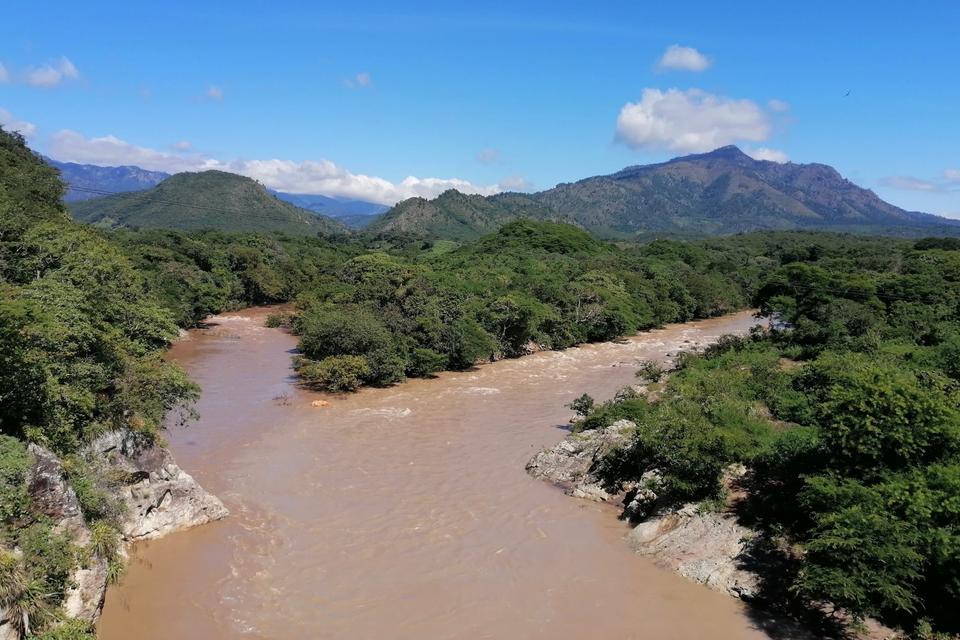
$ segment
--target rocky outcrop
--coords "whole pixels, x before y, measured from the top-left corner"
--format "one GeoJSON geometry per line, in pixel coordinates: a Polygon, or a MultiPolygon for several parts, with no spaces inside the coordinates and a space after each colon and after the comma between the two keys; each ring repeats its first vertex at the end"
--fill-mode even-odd
{"type": "Polygon", "coordinates": [[[609,492],[594,474],[598,462],[613,450],[628,445],[636,424],[626,420],[620,420],[603,429],[591,430],[570,434],[554,447],[542,450],[531,459],[526,466],[526,470],[534,477],[546,480],[564,488],[569,495],[580,498],[603,502],[614,501],[623,494],[609,492]]]}
{"type": "Polygon", "coordinates": [[[177,465],[167,449],[132,432],[116,431],[101,436],[88,447],[85,455],[96,464],[107,465],[115,471],[125,472],[131,482],[119,488],[118,493],[126,508],[121,523],[122,534],[127,541],[162,537],[168,533],[221,519],[229,513],[219,499],[206,491],[188,474],[177,465]]]}
{"type": "Polygon", "coordinates": [[[754,535],[753,531],[738,524],[735,518],[721,513],[700,513],[695,504],[688,504],[681,509],[653,516],[637,525],[628,535],[628,539],[637,553],[654,557],[658,564],[669,568],[692,580],[737,597],[750,599],[756,596],[759,586],[758,575],[744,568],[752,562],[748,552],[748,542],[754,535]]]}
{"type": "MultiPolygon", "coordinates": [[[[175,463],[169,451],[155,442],[129,431],[116,431],[101,436],[83,451],[82,455],[104,481],[104,488],[116,496],[121,504],[119,522],[122,536],[127,542],[158,537],[225,517],[229,513],[220,500],[206,491],[175,463]]],[[[53,520],[55,531],[68,536],[75,546],[83,548],[90,544],[92,535],[76,493],[70,485],[61,460],[53,453],[33,443],[28,449],[34,458],[27,480],[33,508],[53,520]]],[[[94,622],[98,619],[104,603],[109,571],[107,559],[91,553],[85,563],[74,571],[63,604],[65,616],[94,622]]],[[[6,611],[0,608],[0,640],[21,640],[17,625],[11,624],[6,611]]]]}
{"type": "MultiPolygon", "coordinates": [[[[535,477],[550,481],[565,489],[566,493],[574,497],[612,503],[622,501],[625,519],[639,523],[629,534],[630,543],[638,553],[654,557],[658,563],[670,568],[690,579],[738,597],[751,598],[758,592],[758,576],[748,569],[747,544],[754,532],[736,523],[736,518],[720,513],[700,513],[695,505],[687,505],[678,510],[659,508],[658,501],[662,478],[658,470],[646,471],[637,482],[621,487],[605,486],[595,474],[599,462],[615,449],[628,445],[635,427],[631,421],[621,420],[604,429],[572,433],[554,447],[539,452],[527,465],[527,471],[535,477]]],[[[727,475],[732,478],[745,472],[742,468],[728,471],[727,475]]]]}

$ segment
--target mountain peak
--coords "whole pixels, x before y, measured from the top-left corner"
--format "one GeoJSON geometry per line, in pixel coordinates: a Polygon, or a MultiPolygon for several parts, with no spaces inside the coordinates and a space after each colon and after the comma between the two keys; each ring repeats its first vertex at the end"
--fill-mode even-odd
{"type": "Polygon", "coordinates": [[[740,164],[750,164],[756,162],[752,157],[745,153],[737,145],[727,145],[715,149],[711,151],[698,154],[692,154],[675,158],[668,162],[705,160],[718,160],[731,161],[740,164]]]}

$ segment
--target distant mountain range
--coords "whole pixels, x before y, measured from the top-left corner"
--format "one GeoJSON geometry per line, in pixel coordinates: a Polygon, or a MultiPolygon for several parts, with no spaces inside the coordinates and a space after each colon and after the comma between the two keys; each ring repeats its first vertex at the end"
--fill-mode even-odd
{"type": "MultiPolygon", "coordinates": [[[[65,199],[68,203],[97,198],[113,194],[144,190],[155,186],[172,176],[164,172],[145,170],[135,166],[100,167],[96,165],[61,162],[45,157],[47,163],[59,169],[62,177],[69,187],[65,199]]],[[[384,205],[358,200],[317,195],[287,193],[270,190],[276,196],[298,207],[339,220],[351,228],[362,228],[390,207],[384,205]]]]}
{"type": "Polygon", "coordinates": [[[846,180],[834,168],[821,164],[794,164],[755,160],[733,145],[706,153],[682,157],[658,164],[630,167],[610,175],[589,178],[533,194],[499,194],[491,197],[467,196],[449,191],[432,200],[412,199],[397,204],[368,228],[375,233],[405,232],[430,236],[468,239],[480,236],[519,216],[571,222],[605,238],[628,238],[654,234],[685,235],[718,235],[763,230],[813,229],[889,235],[960,235],[960,221],[903,210],[880,199],[877,195],[846,180]]]}
{"type": "Polygon", "coordinates": [[[253,180],[217,171],[173,175],[130,167],[104,167],[47,161],[59,168],[71,188],[67,198],[77,218],[111,226],[210,228],[233,230],[281,229],[296,233],[337,233],[348,227],[378,234],[402,233],[463,241],[474,239],[520,217],[571,223],[607,239],[631,239],[658,235],[701,236],[765,230],[809,229],[901,236],[960,235],[960,221],[901,209],[849,181],[828,165],[785,163],[755,160],[733,145],[706,153],[679,157],[663,163],[629,167],[611,175],[591,177],[534,194],[506,193],[485,197],[450,190],[431,200],[413,197],[390,208],[366,201],[268,191],[253,180]],[[95,197],[106,192],[127,192],[121,195],[95,197]]]}
{"type": "Polygon", "coordinates": [[[365,227],[390,208],[388,206],[360,200],[331,197],[320,195],[286,193],[270,190],[278,197],[299,207],[340,220],[349,227],[357,229],[365,227]]]}
{"type": "Polygon", "coordinates": [[[152,188],[70,203],[69,208],[76,219],[108,228],[164,228],[188,230],[215,229],[230,231],[280,231],[300,235],[347,233],[347,227],[338,220],[297,207],[268,192],[264,186],[250,178],[219,171],[206,171],[197,173],[180,173],[169,177],[152,188]]]}
{"type": "Polygon", "coordinates": [[[50,158],[44,158],[47,163],[60,170],[61,176],[69,187],[64,201],[72,202],[96,198],[108,194],[149,189],[171,176],[167,173],[145,170],[135,166],[104,167],[93,165],[57,161],[50,158]]]}

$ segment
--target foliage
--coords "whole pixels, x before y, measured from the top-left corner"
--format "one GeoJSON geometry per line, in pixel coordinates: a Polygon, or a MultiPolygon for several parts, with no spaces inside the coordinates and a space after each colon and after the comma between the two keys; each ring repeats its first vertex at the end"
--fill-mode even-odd
{"type": "Polygon", "coordinates": [[[844,246],[822,241],[814,252],[783,246],[780,254],[795,258],[758,283],[755,304],[778,320],[771,331],[742,338],[723,338],[699,356],[686,356],[654,404],[635,397],[601,404],[582,421],[582,428],[595,428],[626,416],[638,425],[633,444],[601,461],[601,471],[611,483],[637,480],[644,471],[657,467],[665,479],[665,501],[709,500],[720,492],[720,471],[733,462],[751,467],[748,499],[740,506],[740,514],[766,535],[774,547],[790,548],[792,592],[799,602],[837,608],[856,618],[874,616],[930,637],[960,630],[956,603],[960,598],[960,387],[956,378],[960,315],[960,258],[951,243],[928,240],[909,245],[892,241],[865,241],[844,246]]]}

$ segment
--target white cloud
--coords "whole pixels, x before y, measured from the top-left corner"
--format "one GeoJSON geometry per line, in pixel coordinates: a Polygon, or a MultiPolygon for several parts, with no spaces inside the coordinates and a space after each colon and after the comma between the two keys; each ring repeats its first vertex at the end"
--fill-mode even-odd
{"type": "Polygon", "coordinates": [[[0,84],[5,84],[9,82],[10,76],[8,71],[4,65],[0,62],[0,84]]]}
{"type": "Polygon", "coordinates": [[[365,88],[371,86],[372,82],[371,75],[367,72],[361,72],[343,82],[348,88],[365,88]]]}
{"type": "Polygon", "coordinates": [[[946,169],[943,173],[944,179],[950,182],[960,182],[960,169],[946,169]]]}
{"type": "Polygon", "coordinates": [[[169,153],[134,145],[111,135],[93,138],[88,138],[77,132],[70,130],[61,130],[51,136],[47,154],[59,160],[104,166],[133,165],[146,169],[174,173],[182,171],[202,170],[207,160],[198,155],[188,155],[169,153]]]}
{"type": "Polygon", "coordinates": [[[940,192],[944,191],[944,186],[934,182],[908,176],[891,176],[882,179],[881,183],[885,186],[897,189],[904,190],[928,192],[940,192]]]}
{"type": "Polygon", "coordinates": [[[412,175],[399,182],[392,182],[380,177],[354,173],[328,160],[298,162],[280,159],[250,160],[239,159],[226,161],[194,153],[171,153],[134,145],[113,136],[89,138],[71,130],[64,130],[52,135],[48,151],[49,155],[59,160],[93,164],[103,166],[134,165],[147,169],[172,173],[215,169],[244,175],[258,180],[270,188],[282,191],[354,198],[385,204],[393,204],[400,200],[416,196],[432,198],[449,189],[456,189],[465,193],[490,195],[518,185],[515,181],[505,180],[503,185],[479,185],[457,178],[420,178],[412,175]]]}
{"type": "Polygon", "coordinates": [[[224,93],[223,89],[219,86],[215,85],[210,85],[205,93],[205,97],[210,100],[221,101],[224,97],[224,93]]]}
{"type": "Polygon", "coordinates": [[[170,146],[173,150],[178,151],[188,151],[192,149],[192,145],[189,141],[184,140],[171,144],[170,146]]]}
{"type": "Polygon", "coordinates": [[[786,112],[790,110],[790,104],[785,101],[777,99],[770,99],[767,104],[768,108],[772,111],[780,113],[786,112]]]}
{"type": "Polygon", "coordinates": [[[7,131],[17,131],[26,138],[30,138],[36,134],[38,128],[33,123],[17,118],[8,110],[0,108],[0,123],[7,131]]]}
{"type": "Polygon", "coordinates": [[[493,148],[483,148],[477,155],[477,160],[483,164],[492,164],[497,162],[500,158],[500,150],[493,148]]]}
{"type": "Polygon", "coordinates": [[[707,69],[712,65],[712,61],[696,49],[691,47],[680,46],[679,44],[673,44],[668,47],[656,65],[656,69],[660,71],[676,70],[683,71],[701,72],[707,69]]]}
{"type": "Polygon", "coordinates": [[[780,150],[764,147],[757,147],[759,148],[747,149],[744,152],[756,160],[763,160],[781,163],[785,163],[789,161],[789,156],[784,152],[780,150]]]}
{"type": "Polygon", "coordinates": [[[76,66],[66,57],[61,57],[57,62],[39,67],[32,67],[27,69],[24,78],[25,82],[31,86],[46,87],[56,86],[65,80],[73,80],[79,78],[79,72],[76,66]]]}
{"type": "Polygon", "coordinates": [[[698,89],[680,90],[675,88],[664,91],[652,87],[643,90],[640,102],[627,103],[621,110],[616,123],[616,139],[633,148],[658,148],[682,152],[702,152],[743,140],[757,142],[765,141],[770,135],[772,128],[767,115],[758,105],[748,99],[734,99],[710,94],[698,89]]]}

